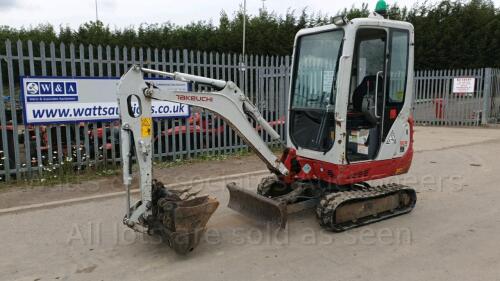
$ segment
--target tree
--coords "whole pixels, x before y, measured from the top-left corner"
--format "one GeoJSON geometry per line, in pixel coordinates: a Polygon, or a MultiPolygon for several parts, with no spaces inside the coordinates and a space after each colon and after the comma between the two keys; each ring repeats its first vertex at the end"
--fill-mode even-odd
{"type": "MultiPolygon", "coordinates": [[[[409,7],[391,6],[388,12],[389,18],[411,22],[415,28],[416,69],[489,67],[500,67],[500,10],[496,8],[491,0],[443,0],[436,4],[423,3],[409,7]]],[[[179,26],[169,22],[157,24],[142,24],[136,28],[131,26],[120,29],[112,29],[100,21],[83,23],[76,31],[66,26],[60,26],[58,33],[52,25],[43,25],[27,28],[12,28],[8,26],[0,26],[0,42],[8,39],[38,42],[71,43],[89,45],[154,48],[161,49],[187,49],[205,51],[214,51],[222,53],[241,53],[243,12],[241,9],[230,16],[222,10],[219,22],[215,25],[209,21],[194,22],[184,26],[179,26]]],[[[315,13],[303,8],[298,13],[290,8],[283,16],[263,9],[256,15],[250,15],[247,19],[247,49],[249,54],[278,55],[291,55],[295,35],[299,29],[332,23],[333,18],[320,12],[315,13]]],[[[359,7],[354,6],[339,11],[336,15],[345,15],[350,19],[368,16],[371,10],[368,4],[363,4],[359,7]]],[[[5,44],[0,44],[0,54],[5,54],[5,44]]]]}

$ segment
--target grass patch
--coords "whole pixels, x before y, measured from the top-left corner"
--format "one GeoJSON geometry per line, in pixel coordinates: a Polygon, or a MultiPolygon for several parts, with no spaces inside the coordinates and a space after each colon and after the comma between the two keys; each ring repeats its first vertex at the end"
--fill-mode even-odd
{"type": "Polygon", "coordinates": [[[26,187],[47,186],[51,186],[65,184],[75,184],[104,177],[115,176],[121,174],[121,169],[119,166],[107,165],[94,165],[90,164],[89,167],[83,168],[75,167],[73,161],[65,161],[61,164],[54,164],[41,167],[41,172],[33,171],[31,175],[26,172],[21,174],[20,178],[12,180],[8,182],[0,182],[0,189],[3,189],[11,187],[26,187]]]}
{"type": "Polygon", "coordinates": [[[255,154],[253,152],[247,149],[239,149],[238,151],[223,154],[209,153],[204,153],[199,155],[195,157],[188,158],[178,159],[171,161],[155,161],[154,163],[155,167],[162,168],[167,168],[181,166],[190,165],[196,163],[212,161],[223,161],[229,159],[237,159],[255,154]]]}
{"type": "MultiPolygon", "coordinates": [[[[41,173],[34,171],[31,176],[26,173],[22,173],[20,179],[14,180],[7,182],[0,182],[0,189],[20,187],[53,186],[64,184],[78,184],[87,181],[119,175],[121,174],[121,166],[97,164],[90,163],[89,167],[83,168],[74,167],[74,162],[65,160],[62,164],[53,164],[42,167],[41,173]]],[[[181,166],[187,166],[192,164],[204,162],[221,161],[232,159],[239,159],[256,154],[249,149],[240,149],[233,152],[223,154],[211,153],[206,153],[190,158],[177,159],[172,161],[155,161],[153,164],[155,168],[167,168],[181,166]]],[[[282,151],[276,147],[273,152],[278,153],[282,151]]],[[[136,170],[136,164],[133,169],[136,170]]]]}

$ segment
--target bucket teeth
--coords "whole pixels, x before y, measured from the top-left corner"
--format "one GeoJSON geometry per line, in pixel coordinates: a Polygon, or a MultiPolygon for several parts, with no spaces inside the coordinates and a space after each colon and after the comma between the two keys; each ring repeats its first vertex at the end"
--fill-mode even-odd
{"type": "Polygon", "coordinates": [[[188,200],[194,198],[200,194],[201,190],[202,189],[191,192],[185,192],[180,195],[180,198],[183,200],[188,200]]]}
{"type": "Polygon", "coordinates": [[[170,192],[180,195],[181,194],[189,192],[191,190],[192,190],[193,187],[191,185],[190,187],[178,190],[179,189],[171,189],[170,192]]]}

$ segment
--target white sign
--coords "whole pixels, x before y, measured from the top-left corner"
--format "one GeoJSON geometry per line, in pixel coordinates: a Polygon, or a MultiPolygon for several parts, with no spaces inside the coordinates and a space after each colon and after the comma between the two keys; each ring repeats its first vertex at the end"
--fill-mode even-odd
{"type": "Polygon", "coordinates": [[[454,78],[453,83],[453,93],[474,93],[475,87],[475,78],[469,78],[466,77],[462,78],[454,78]]]}
{"type": "Polygon", "coordinates": [[[323,92],[330,93],[331,93],[334,79],[335,73],[334,71],[324,71],[323,74],[323,92]]]}
{"type": "MultiPolygon", "coordinates": [[[[119,111],[116,92],[119,78],[86,77],[78,78],[43,77],[23,77],[21,80],[24,117],[27,124],[40,124],[91,121],[110,121],[119,119],[119,111]]],[[[163,101],[152,101],[152,118],[188,117],[190,114],[188,105],[163,101]]],[[[189,91],[189,83],[167,79],[146,80],[152,83],[161,89],[180,91],[189,91]]]]}

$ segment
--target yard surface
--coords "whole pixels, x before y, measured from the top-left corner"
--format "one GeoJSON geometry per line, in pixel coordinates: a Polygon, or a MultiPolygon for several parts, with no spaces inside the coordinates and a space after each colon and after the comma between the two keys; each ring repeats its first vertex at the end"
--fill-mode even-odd
{"type": "MultiPolygon", "coordinates": [[[[383,182],[398,182],[416,187],[418,194],[417,205],[413,213],[338,234],[322,231],[311,211],[290,216],[287,230],[280,232],[258,225],[227,208],[228,193],[225,189],[226,179],[194,186],[218,198],[222,204],[208,224],[209,229],[200,246],[188,256],[179,256],[152,237],[131,232],[121,223],[125,207],[124,198],[118,197],[0,215],[1,238],[0,265],[0,280],[269,280],[500,280],[500,200],[499,181],[500,129],[478,129],[417,127],[415,135],[415,155],[411,173],[383,182]]],[[[11,189],[0,191],[0,209],[118,191],[123,190],[118,176],[76,185],[11,189]]],[[[155,170],[155,177],[168,184],[266,169],[254,155],[221,161],[196,163],[189,165],[155,170]]],[[[262,176],[247,176],[234,180],[253,190],[262,176]]]]}

